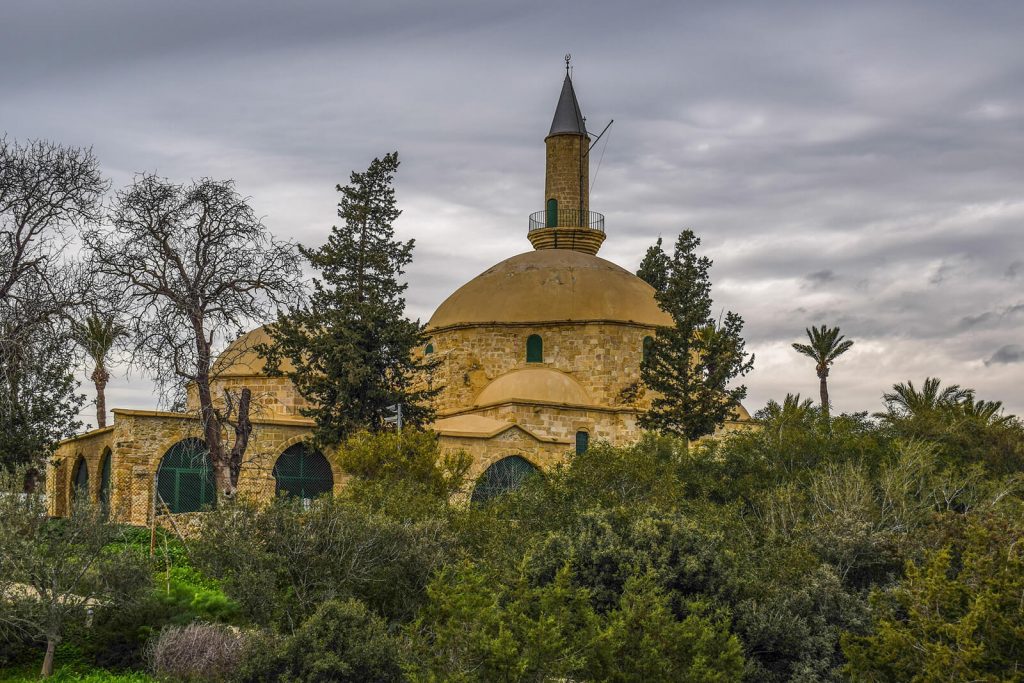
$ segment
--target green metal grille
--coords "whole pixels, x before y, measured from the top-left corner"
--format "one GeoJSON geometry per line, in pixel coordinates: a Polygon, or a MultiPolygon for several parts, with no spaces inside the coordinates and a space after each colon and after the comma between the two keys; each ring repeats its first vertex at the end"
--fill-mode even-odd
{"type": "Polygon", "coordinates": [[[534,334],[527,337],[527,362],[543,362],[543,345],[542,338],[538,335],[534,334]]]}
{"type": "Polygon", "coordinates": [[[89,476],[87,463],[84,458],[79,457],[76,464],[73,476],[71,493],[73,498],[78,499],[88,499],[88,494],[89,476]]]}
{"type": "Polygon", "coordinates": [[[537,473],[537,469],[525,459],[519,456],[509,456],[493,464],[485,470],[476,483],[471,498],[472,503],[481,503],[519,487],[528,478],[537,473]]]}
{"type": "Polygon", "coordinates": [[[111,495],[112,457],[110,449],[106,449],[103,454],[101,466],[101,480],[99,494],[99,500],[104,516],[109,516],[111,495]]]}
{"type": "Polygon", "coordinates": [[[177,443],[168,450],[161,460],[157,474],[158,510],[174,513],[194,512],[215,507],[216,498],[213,468],[206,443],[200,439],[190,438],[177,443]]]}
{"type": "Polygon", "coordinates": [[[276,483],[276,494],[297,497],[308,500],[333,491],[333,473],[327,460],[321,452],[304,443],[299,443],[290,447],[283,452],[274,466],[273,473],[276,483]]]}

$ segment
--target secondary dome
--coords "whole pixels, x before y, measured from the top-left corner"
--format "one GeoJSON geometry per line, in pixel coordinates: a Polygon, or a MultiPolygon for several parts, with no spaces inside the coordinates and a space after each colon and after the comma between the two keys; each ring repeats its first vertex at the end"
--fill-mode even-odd
{"type": "MultiPolygon", "coordinates": [[[[264,327],[260,326],[242,335],[228,345],[225,349],[217,358],[213,366],[214,373],[220,377],[250,377],[266,375],[266,360],[256,352],[256,346],[260,344],[269,344],[271,340],[264,327]]],[[[280,369],[286,372],[295,370],[293,364],[287,359],[282,359],[280,369]]]]}
{"type": "Polygon", "coordinates": [[[588,393],[575,379],[564,373],[548,368],[528,368],[510,372],[495,379],[482,390],[476,399],[475,404],[481,406],[512,401],[543,402],[582,406],[593,405],[588,393]]]}
{"type": "Polygon", "coordinates": [[[671,319],[657,304],[652,287],[628,271],[604,259],[578,251],[562,249],[543,249],[524,253],[500,262],[458,289],[439,306],[429,322],[429,327],[435,329],[459,324],[552,322],[565,321],[611,321],[653,326],[672,325],[671,319]]]}

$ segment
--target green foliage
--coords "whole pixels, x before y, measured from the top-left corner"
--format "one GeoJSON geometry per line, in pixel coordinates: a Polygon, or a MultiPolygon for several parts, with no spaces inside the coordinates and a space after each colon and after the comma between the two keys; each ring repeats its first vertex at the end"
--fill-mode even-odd
{"type": "Polygon", "coordinates": [[[9,470],[22,465],[31,465],[40,470],[60,440],[72,436],[83,425],[76,417],[85,401],[85,396],[77,392],[79,384],[74,377],[73,347],[66,336],[54,324],[33,322],[20,311],[19,305],[13,302],[0,302],[0,424],[0,468],[9,470]]]}
{"type": "Polygon", "coordinates": [[[911,681],[954,680],[1019,680],[1024,670],[1024,610],[1020,604],[1024,589],[1024,559],[1018,547],[1024,535],[1021,507],[1012,510],[969,517],[955,532],[953,543],[931,551],[919,562],[908,562],[904,580],[895,586],[874,591],[871,596],[873,633],[863,636],[849,635],[843,639],[843,649],[849,660],[846,671],[855,680],[904,680],[911,681]]]}
{"type": "Polygon", "coordinates": [[[729,311],[718,321],[712,315],[711,285],[708,273],[713,262],[706,257],[698,257],[696,250],[701,242],[692,231],[686,230],[678,237],[672,258],[649,251],[641,270],[647,280],[656,284],[656,298],[659,304],[673,319],[673,325],[659,328],[641,365],[641,379],[656,394],[649,411],[640,417],[642,427],[693,439],[710,434],[730,417],[746,394],[746,386],[728,387],[732,380],[749,372],[753,366],[753,357],[746,353],[742,335],[743,319],[738,315],[729,311]]]}
{"type": "Polygon", "coordinates": [[[740,641],[728,631],[728,616],[724,613],[704,615],[705,607],[698,602],[687,605],[689,613],[683,620],[677,620],[668,607],[668,598],[650,576],[632,576],[626,583],[618,609],[610,613],[605,627],[600,635],[600,644],[595,653],[594,678],[601,681],[670,682],[687,682],[696,683],[733,681],[740,678],[744,665],[740,641]]]}
{"type": "Polygon", "coordinates": [[[432,415],[428,400],[436,391],[412,387],[416,373],[432,367],[429,362],[414,359],[413,350],[427,343],[423,325],[404,318],[406,283],[399,281],[412,259],[413,241],[395,241],[392,223],[400,215],[394,196],[393,179],[399,164],[397,152],[372,161],[365,173],[353,172],[348,186],[336,188],[342,194],[338,214],[345,224],[334,227],[326,245],[317,249],[302,247],[301,252],[319,273],[309,305],[291,308],[267,329],[273,343],[260,348],[273,372],[286,358],[296,369],[283,373],[293,381],[298,392],[314,407],[303,409],[303,414],[316,420],[315,437],[321,446],[337,445],[362,428],[375,432],[384,428],[389,406],[402,403],[405,422],[413,427],[428,423],[432,415]]]}
{"type": "Polygon", "coordinates": [[[8,473],[0,470],[0,623],[33,638],[46,640],[52,647],[61,642],[72,628],[85,622],[90,612],[102,613],[117,610],[135,601],[151,582],[145,557],[128,545],[118,542],[119,528],[108,522],[102,510],[84,498],[74,499],[70,517],[52,520],[47,517],[45,500],[39,496],[22,494],[23,472],[8,473]]]}
{"type": "Polygon", "coordinates": [[[926,440],[936,444],[945,463],[962,466],[974,463],[980,464],[995,475],[1024,471],[1024,424],[1017,417],[1004,414],[1001,402],[976,399],[974,391],[956,385],[942,386],[940,379],[928,377],[918,389],[911,380],[894,385],[891,392],[883,394],[886,410],[875,415],[889,431],[902,437],[926,440]]]}
{"type": "Polygon", "coordinates": [[[326,602],[288,638],[255,639],[236,679],[242,683],[298,683],[308,681],[330,681],[339,683],[373,681],[382,682],[403,680],[397,644],[389,634],[384,621],[367,609],[363,603],[352,599],[345,601],[332,600],[326,602]]]}
{"type": "Polygon", "coordinates": [[[349,438],[338,452],[339,464],[348,473],[359,479],[389,484],[399,482],[406,482],[434,496],[447,497],[463,488],[471,460],[465,453],[442,456],[439,452],[436,433],[415,429],[407,429],[401,432],[391,431],[376,433],[362,431],[349,438]]]}
{"type": "Polygon", "coordinates": [[[293,631],[325,601],[355,597],[389,618],[409,618],[418,607],[431,572],[445,559],[451,539],[438,520],[406,522],[370,510],[346,497],[316,499],[306,510],[301,501],[280,499],[265,507],[242,501],[205,514],[201,534],[192,547],[198,568],[223,582],[225,591],[241,606],[243,613],[259,624],[274,625],[288,632],[293,631]]]}
{"type": "Polygon", "coordinates": [[[414,681],[475,681],[577,679],[608,681],[735,681],[744,667],[739,641],[729,634],[725,615],[705,616],[701,605],[690,604],[691,612],[681,621],[668,608],[668,598],[650,578],[630,578],[615,608],[602,617],[592,606],[589,591],[573,584],[574,571],[564,565],[548,580],[536,584],[521,572],[513,582],[503,585],[482,568],[467,564],[442,571],[428,589],[430,600],[406,632],[410,641],[407,671],[414,681]]]}

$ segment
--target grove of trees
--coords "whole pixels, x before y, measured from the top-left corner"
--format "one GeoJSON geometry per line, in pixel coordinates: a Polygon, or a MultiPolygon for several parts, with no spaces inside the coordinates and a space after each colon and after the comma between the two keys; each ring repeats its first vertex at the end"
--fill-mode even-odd
{"type": "Polygon", "coordinates": [[[813,327],[797,351],[814,359],[822,390],[820,404],[792,393],[759,409],[749,427],[705,439],[733,414],[746,389],[735,383],[752,368],[738,314],[713,314],[709,259],[700,255],[697,235],[684,230],[668,255],[659,243],[648,251],[639,271],[674,324],[659,330],[640,371],[654,398],[643,439],[627,448],[598,443],[499,496],[472,503],[468,456],[442,454],[430,424],[429,388],[414,379],[431,368],[413,351],[425,341],[422,324],[406,318],[403,277],[414,243],[395,240],[397,154],[387,154],[340,188],[339,224],[323,247],[299,247],[275,239],[229,180],[182,183],[142,174],[102,206],[108,187],[91,152],[41,142],[22,145],[0,139],[0,539],[0,667],[90,680],[239,681],[991,681],[1024,679],[1024,425],[997,402],[934,378],[897,384],[884,393],[878,413],[831,414],[826,385],[829,368],[850,345],[835,328],[813,327]],[[66,519],[47,519],[43,498],[23,492],[29,468],[41,469],[58,440],[75,432],[82,401],[73,376],[77,364],[90,363],[98,391],[109,378],[107,359],[115,347],[156,380],[172,402],[192,383],[222,501],[189,521],[188,533],[156,533],[112,524],[99,507],[78,499],[66,519]],[[275,315],[269,344],[258,349],[312,401],[318,439],[349,477],[340,494],[307,501],[282,496],[269,505],[236,494],[247,438],[248,395],[214,397],[215,352],[244,330],[275,315]],[[404,405],[408,426],[399,433],[386,420],[394,404],[404,405]],[[307,301],[299,271],[305,262],[317,272],[307,301]]]}

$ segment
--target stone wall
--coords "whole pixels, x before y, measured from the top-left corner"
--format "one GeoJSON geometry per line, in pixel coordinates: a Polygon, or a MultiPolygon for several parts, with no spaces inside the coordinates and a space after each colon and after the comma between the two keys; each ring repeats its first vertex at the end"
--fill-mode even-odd
{"type": "MultiPolygon", "coordinates": [[[[153,503],[153,486],[161,458],[173,445],[186,438],[203,436],[198,420],[189,414],[114,409],[114,425],[65,441],[58,448],[47,476],[47,488],[51,515],[64,516],[69,511],[73,471],[79,455],[85,458],[89,469],[89,495],[92,500],[99,500],[101,456],[108,447],[112,457],[111,496],[110,515],[114,521],[138,525],[148,525],[153,503]]],[[[270,501],[275,494],[275,484],[272,472],[275,461],[285,449],[310,437],[312,424],[307,420],[253,419],[253,430],[239,479],[239,495],[270,501]]],[[[329,457],[332,467],[336,491],[344,485],[345,476],[329,457]]]]}
{"type": "MultiPolygon", "coordinates": [[[[249,376],[228,375],[210,381],[215,404],[219,407],[224,407],[224,390],[231,391],[237,398],[242,388],[247,387],[252,391],[251,415],[253,419],[260,418],[301,418],[300,409],[308,407],[308,403],[296,390],[291,380],[285,377],[249,376]]],[[[198,393],[193,383],[187,387],[186,407],[189,412],[198,412],[198,393]]]]}
{"type": "Polygon", "coordinates": [[[475,398],[490,381],[513,370],[529,367],[548,367],[568,374],[584,387],[596,405],[613,408],[629,408],[646,409],[650,400],[639,383],[644,337],[654,335],[654,328],[637,325],[606,323],[554,323],[538,325],[456,326],[431,332],[431,343],[437,358],[442,360],[431,379],[433,385],[444,387],[436,398],[435,407],[440,416],[473,407],[475,398]],[[539,334],[543,341],[543,363],[526,363],[526,339],[533,334],[539,334]]]}

